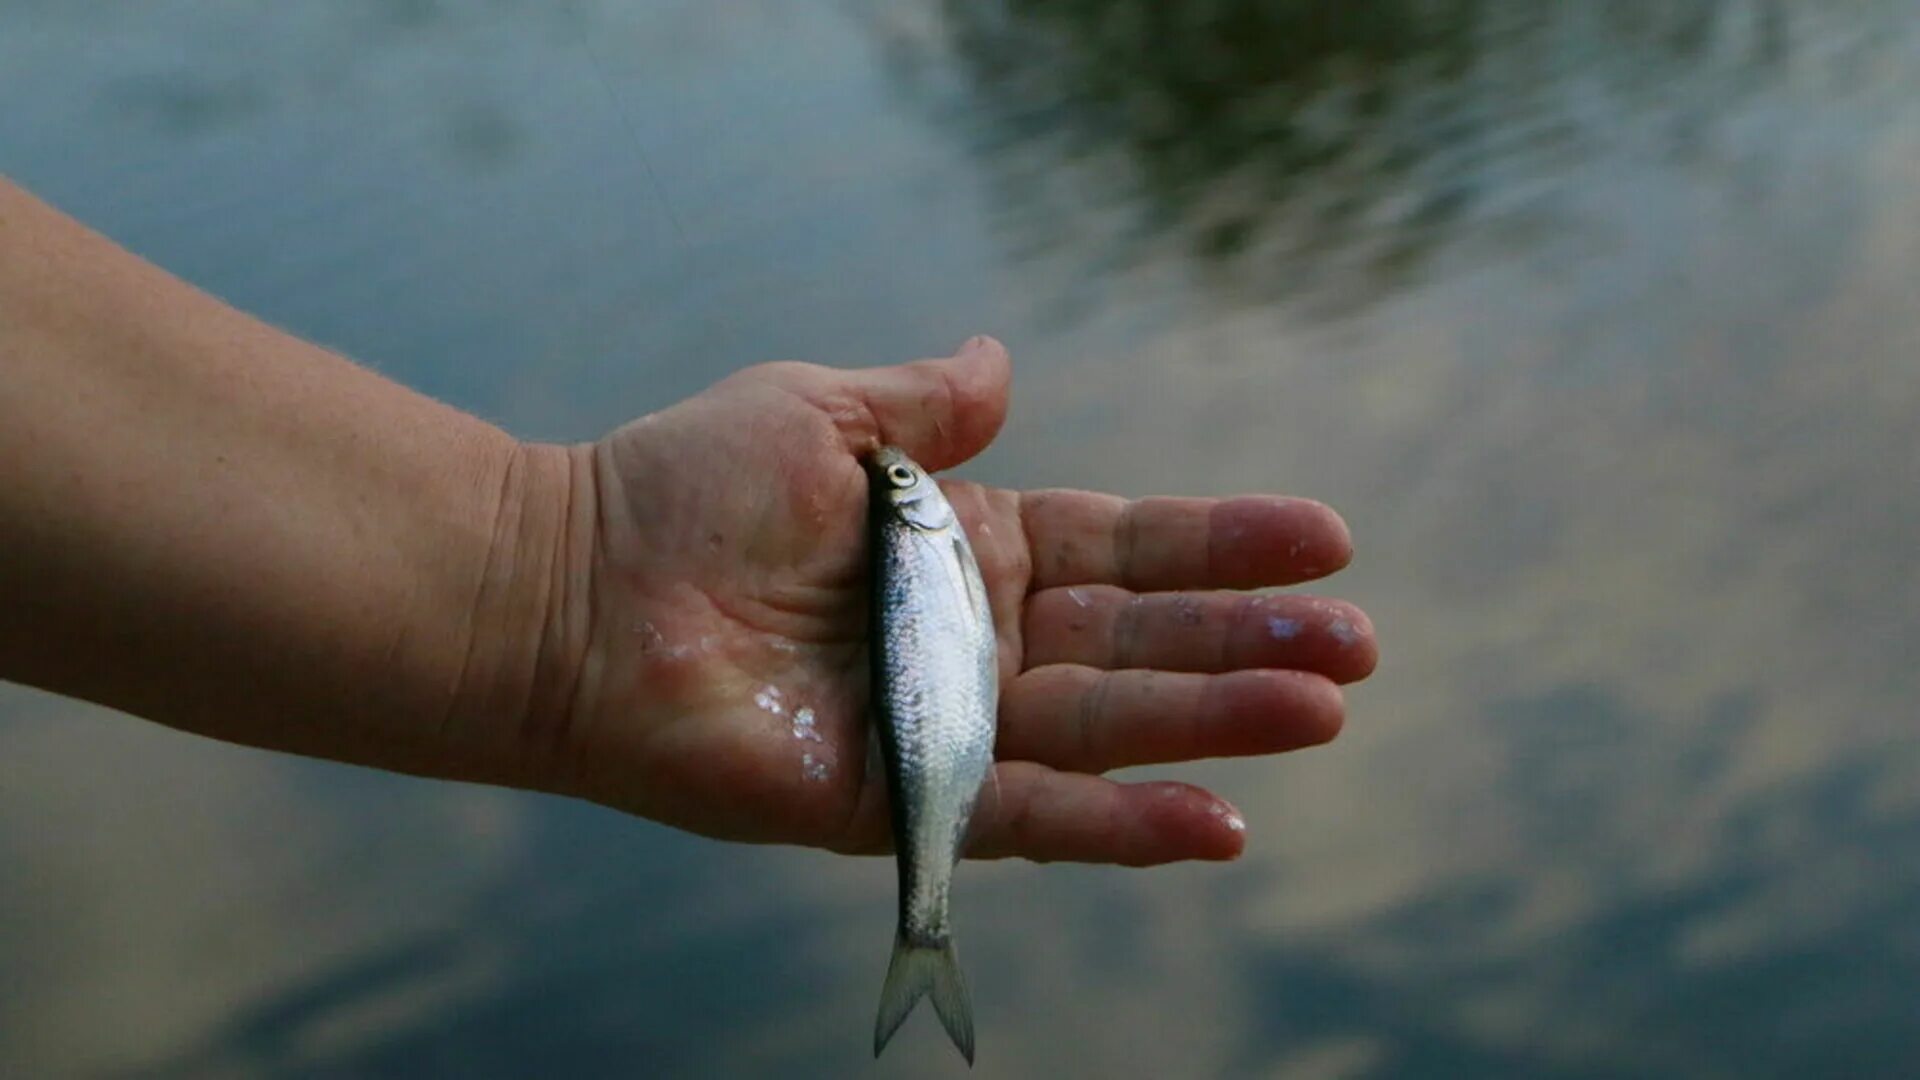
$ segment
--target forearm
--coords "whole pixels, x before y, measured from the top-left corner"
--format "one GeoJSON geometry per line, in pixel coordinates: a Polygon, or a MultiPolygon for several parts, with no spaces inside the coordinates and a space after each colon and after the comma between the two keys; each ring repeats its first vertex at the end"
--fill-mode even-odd
{"type": "Polygon", "coordinates": [[[563,449],[525,447],[501,431],[243,315],[118,249],[0,180],[0,668],[0,675],[233,741],[412,771],[502,780],[514,769],[522,720],[559,687],[546,607],[565,554],[573,456],[563,449]]]}

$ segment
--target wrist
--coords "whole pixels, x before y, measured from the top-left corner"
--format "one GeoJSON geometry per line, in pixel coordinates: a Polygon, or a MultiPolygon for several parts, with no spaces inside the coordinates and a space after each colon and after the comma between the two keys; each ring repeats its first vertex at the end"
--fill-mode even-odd
{"type": "Polygon", "coordinates": [[[563,787],[568,770],[567,739],[587,672],[591,619],[591,578],[598,507],[589,447],[520,442],[500,465],[497,503],[492,509],[493,525],[467,620],[466,654],[442,729],[448,770],[457,777],[548,790],[563,787]]]}

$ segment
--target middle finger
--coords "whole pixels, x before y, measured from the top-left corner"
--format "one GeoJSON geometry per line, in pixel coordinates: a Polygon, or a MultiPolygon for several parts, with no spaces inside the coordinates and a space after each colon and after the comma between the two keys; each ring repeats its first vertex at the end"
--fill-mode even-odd
{"type": "Polygon", "coordinates": [[[1343,602],[1302,595],[1261,595],[1231,592],[1138,593],[1115,587],[1094,585],[1042,590],[1028,598],[1022,631],[1026,668],[1065,663],[1105,669],[1148,668],[1166,671],[1213,673],[1253,668],[1302,670],[1320,674],[1337,683],[1354,682],[1370,674],[1379,658],[1372,625],[1362,611],[1343,602]]]}

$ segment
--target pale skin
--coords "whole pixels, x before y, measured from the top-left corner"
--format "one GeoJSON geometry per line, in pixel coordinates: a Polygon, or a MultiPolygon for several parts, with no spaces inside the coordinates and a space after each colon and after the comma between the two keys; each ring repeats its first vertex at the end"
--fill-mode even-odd
{"type": "MultiPolygon", "coordinates": [[[[888,849],[884,780],[866,761],[866,483],[859,457],[881,443],[897,444],[933,472],[962,464],[992,440],[1008,413],[1011,362],[997,341],[976,337],[950,357],[858,371],[789,362],[759,365],[585,446],[531,444],[248,317],[149,265],[0,179],[0,596],[0,676],[233,742],[429,776],[494,783],[582,797],[711,837],[869,853],[888,849]]],[[[1330,741],[1344,722],[1340,685],[1367,676],[1378,656],[1369,621],[1340,600],[1241,591],[1314,580],[1351,559],[1346,526],[1322,504],[1276,496],[1132,501],[1084,491],[1009,491],[946,478],[942,484],[973,540],[998,624],[1002,685],[996,770],[975,819],[970,855],[1142,865],[1238,856],[1250,826],[1220,796],[1182,783],[1110,781],[1112,768],[1286,751],[1330,741]]]]}

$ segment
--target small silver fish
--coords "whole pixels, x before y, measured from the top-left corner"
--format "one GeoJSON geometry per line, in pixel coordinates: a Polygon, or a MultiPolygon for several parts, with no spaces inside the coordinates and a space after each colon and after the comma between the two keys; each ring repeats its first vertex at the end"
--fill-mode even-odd
{"type": "Polygon", "coordinates": [[[948,915],[951,878],[976,800],[992,763],[998,699],[996,635],[982,577],[965,533],[936,482],[904,453],[889,446],[869,457],[872,570],[872,699],[886,770],[899,881],[899,922],[877,1015],[873,1045],[876,1058],[921,997],[929,995],[947,1033],[971,1066],[975,1055],[970,999],[955,956],[948,915]]]}

